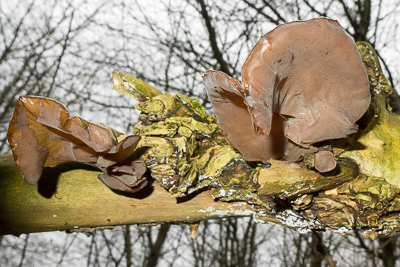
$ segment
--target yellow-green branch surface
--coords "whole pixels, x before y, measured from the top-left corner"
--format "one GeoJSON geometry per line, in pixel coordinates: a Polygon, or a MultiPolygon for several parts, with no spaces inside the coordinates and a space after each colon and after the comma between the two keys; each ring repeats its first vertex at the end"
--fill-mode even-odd
{"type": "Polygon", "coordinates": [[[173,197],[164,189],[157,184],[150,185],[136,194],[119,194],[104,186],[97,177],[100,172],[79,164],[68,164],[45,170],[44,174],[39,183],[33,186],[25,183],[22,178],[22,174],[14,162],[12,155],[1,155],[0,160],[0,234],[16,234],[84,228],[91,228],[129,224],[148,224],[160,222],[170,222],[175,223],[182,222],[191,223],[202,220],[215,219],[225,216],[242,216],[251,214],[250,205],[243,203],[234,205],[224,202],[215,202],[211,196],[212,191],[206,191],[188,198],[180,200],[173,197]]]}

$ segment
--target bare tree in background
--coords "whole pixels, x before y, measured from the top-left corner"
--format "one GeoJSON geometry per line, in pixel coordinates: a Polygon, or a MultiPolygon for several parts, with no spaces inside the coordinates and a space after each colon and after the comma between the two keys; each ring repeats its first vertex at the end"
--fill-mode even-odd
{"type": "MultiPolygon", "coordinates": [[[[119,38],[128,40],[124,49],[124,55],[128,54],[132,56],[121,59],[120,64],[123,69],[156,84],[158,88],[168,91],[176,91],[206,99],[201,89],[201,75],[208,69],[218,69],[239,79],[241,66],[250,50],[261,36],[279,24],[295,20],[309,19],[314,17],[327,16],[338,20],[342,25],[356,41],[370,41],[379,52],[391,47],[396,49],[396,31],[398,24],[399,1],[371,1],[367,0],[351,1],[334,0],[330,1],[301,0],[285,1],[267,1],[263,0],[253,1],[244,0],[228,1],[184,0],[180,1],[145,3],[127,4],[124,0],[119,8],[123,20],[137,23],[138,27],[126,27],[130,23],[125,23],[121,28],[114,24],[106,27],[119,34],[119,38]],[[145,66],[139,66],[134,63],[136,59],[143,60],[145,66]],[[160,55],[158,61],[151,59],[152,55],[160,55]],[[144,45],[147,49],[143,55],[137,55],[142,52],[144,45]]],[[[392,85],[396,85],[399,81],[394,79],[389,69],[387,68],[392,85]]],[[[385,66],[393,59],[381,57],[385,66]]]]}
{"type": "Polygon", "coordinates": [[[274,226],[265,227],[263,228],[257,227],[257,223],[251,218],[241,219],[231,219],[216,221],[206,221],[201,223],[198,234],[199,236],[191,242],[191,250],[192,258],[188,265],[197,267],[216,266],[222,267],[247,266],[268,266],[262,263],[260,257],[263,253],[262,248],[270,239],[275,228],[274,226]]]}
{"type": "MultiPolygon", "coordinates": [[[[9,151],[5,139],[5,133],[17,96],[29,94],[62,98],[72,112],[87,112],[95,120],[100,120],[95,114],[106,114],[101,119],[116,121],[126,131],[136,120],[132,107],[136,102],[111,94],[111,70],[118,70],[145,80],[164,92],[181,93],[198,98],[210,109],[209,103],[203,89],[201,76],[208,69],[221,70],[240,80],[241,66],[250,50],[261,36],[279,24],[291,21],[323,16],[337,19],[356,41],[364,40],[371,42],[380,55],[391,84],[395,87],[400,84],[399,49],[396,31],[399,25],[400,1],[380,0],[358,0],[354,1],[336,0],[325,1],[313,0],[248,0],[218,1],[196,0],[164,1],[115,0],[110,3],[84,0],[69,1],[61,0],[0,1],[0,152],[9,151]],[[387,56],[390,50],[395,55],[387,56]]],[[[312,260],[314,266],[323,266],[323,262],[314,249],[316,240],[309,234],[299,234],[286,229],[256,224],[253,220],[231,219],[217,222],[206,222],[200,226],[199,235],[195,241],[188,240],[187,226],[163,226],[148,228],[125,227],[113,232],[97,233],[86,241],[86,246],[83,250],[86,254],[87,266],[155,266],[158,261],[173,267],[180,261],[193,266],[207,266],[211,263],[220,266],[253,266],[257,264],[278,264],[282,266],[308,266],[312,260]],[[260,249],[264,244],[270,251],[271,262],[261,261],[263,253],[260,249]],[[281,239],[271,238],[270,233],[273,229],[281,239]]],[[[396,237],[374,241],[363,240],[356,232],[345,238],[331,234],[323,234],[324,245],[331,250],[334,259],[343,265],[362,265],[366,257],[368,266],[394,266],[398,256],[397,246],[399,242],[396,237]]],[[[16,246],[12,237],[4,237],[1,242],[2,248],[19,256],[20,262],[26,264],[35,250],[29,247],[38,245],[26,237],[16,246]],[[26,258],[24,252],[31,256],[26,258]]],[[[67,237],[56,262],[61,266],[70,259],[72,245],[78,242],[67,237]]],[[[391,98],[391,105],[399,111],[398,96],[391,98]]],[[[10,260],[3,252],[2,263],[10,260]]]]}
{"type": "Polygon", "coordinates": [[[156,266],[159,259],[163,257],[165,251],[169,249],[164,247],[166,245],[175,242],[174,238],[167,240],[170,224],[167,224],[156,227],[151,226],[147,227],[135,227],[129,226],[119,227],[112,231],[96,232],[90,237],[91,241],[88,247],[87,266],[124,266],[128,267],[137,266],[148,266],[146,267],[156,266]]]}
{"type": "MultiPolygon", "coordinates": [[[[0,127],[0,152],[8,151],[5,140],[5,135],[14,105],[19,95],[36,95],[60,97],[59,90],[67,86],[65,81],[77,79],[76,74],[79,70],[70,69],[74,53],[82,53],[84,49],[78,41],[83,31],[90,27],[102,7],[101,3],[94,6],[86,1],[58,1],[25,0],[21,1],[1,1],[0,6],[0,127]],[[90,6],[91,11],[83,14],[81,9],[90,6]]],[[[74,65],[78,68],[85,65],[82,61],[80,65],[74,65]]]]}

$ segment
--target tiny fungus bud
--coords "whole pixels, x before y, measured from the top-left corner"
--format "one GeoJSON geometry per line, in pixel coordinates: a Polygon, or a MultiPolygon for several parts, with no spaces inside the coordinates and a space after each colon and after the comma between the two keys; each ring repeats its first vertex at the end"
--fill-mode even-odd
{"type": "Polygon", "coordinates": [[[336,167],[337,163],[337,162],[333,153],[329,151],[325,150],[321,150],[323,151],[320,151],[315,154],[315,169],[316,169],[320,172],[327,172],[331,171],[336,167]]]}

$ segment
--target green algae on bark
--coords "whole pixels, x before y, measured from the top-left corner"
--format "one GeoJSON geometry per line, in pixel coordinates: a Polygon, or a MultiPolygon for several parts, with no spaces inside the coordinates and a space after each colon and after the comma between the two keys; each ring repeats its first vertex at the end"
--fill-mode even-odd
{"type": "Polygon", "coordinates": [[[318,192],[332,189],[343,183],[354,179],[358,174],[358,167],[353,161],[346,159],[339,159],[339,168],[337,168],[331,172],[322,174],[318,172],[311,170],[302,164],[276,160],[270,160],[271,167],[267,169],[263,168],[259,168],[258,182],[261,186],[258,190],[258,195],[269,195],[283,199],[291,199],[303,194],[313,194],[318,192]]]}
{"type": "Polygon", "coordinates": [[[114,70],[113,75],[113,85],[115,90],[120,93],[129,97],[136,99],[140,101],[144,101],[148,100],[153,97],[162,94],[158,90],[146,83],[138,79],[120,72],[114,70]]]}
{"type": "Polygon", "coordinates": [[[360,130],[359,132],[348,140],[351,146],[342,156],[351,158],[357,162],[361,173],[372,176],[385,178],[391,184],[400,187],[400,116],[391,112],[386,100],[386,93],[392,93],[393,89],[388,83],[386,78],[383,74],[376,54],[371,45],[365,42],[360,42],[358,45],[366,69],[370,80],[371,90],[373,97],[372,103],[366,116],[369,122],[365,129],[360,130]]]}
{"type": "Polygon", "coordinates": [[[287,179],[288,182],[285,187],[280,179],[283,174],[276,171],[280,169],[285,170],[287,162],[281,161],[274,161],[270,164],[249,165],[241,156],[236,149],[228,145],[213,116],[207,115],[198,101],[181,95],[173,96],[169,94],[157,94],[153,96],[146,96],[146,101],[140,103],[136,108],[142,111],[139,122],[134,126],[134,133],[140,135],[142,139],[138,146],[136,153],[151,171],[152,177],[156,180],[175,197],[183,197],[206,188],[215,188],[213,196],[216,200],[225,201],[244,201],[257,207],[253,210],[258,214],[273,214],[276,208],[276,199],[284,200],[290,196],[313,194],[319,190],[329,189],[354,178],[358,169],[353,166],[351,161],[344,161],[336,171],[338,173],[332,173],[321,175],[302,164],[292,163],[294,168],[292,172],[298,183],[294,183],[293,179],[287,179]],[[284,186],[290,195],[281,194],[284,186]],[[316,183],[321,176],[325,182],[316,183]],[[300,168],[304,173],[296,172],[300,168]]]}

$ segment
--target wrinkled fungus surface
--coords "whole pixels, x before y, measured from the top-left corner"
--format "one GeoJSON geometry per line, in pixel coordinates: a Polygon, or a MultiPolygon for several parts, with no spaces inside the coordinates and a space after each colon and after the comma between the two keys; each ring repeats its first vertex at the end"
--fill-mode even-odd
{"type": "Polygon", "coordinates": [[[23,173],[25,182],[33,185],[39,181],[44,167],[53,167],[64,162],[75,161],[95,166],[101,169],[104,173],[99,175],[99,179],[112,189],[129,192],[136,192],[147,184],[144,174],[146,167],[142,162],[130,160],[129,157],[133,152],[140,140],[140,136],[134,135],[125,136],[105,125],[87,121],[78,117],[69,118],[69,114],[66,108],[58,101],[49,98],[30,96],[24,96],[19,98],[15,108],[14,114],[9,126],[8,139],[16,162],[23,173]]]}
{"type": "Polygon", "coordinates": [[[280,25],[260,39],[250,53],[242,68],[242,85],[236,80],[219,71],[207,71],[204,77],[204,83],[220,127],[225,131],[228,141],[240,151],[246,160],[266,161],[272,158],[294,161],[300,160],[304,155],[317,151],[311,144],[325,140],[343,138],[358,131],[358,127],[355,123],[366,111],[370,103],[369,81],[356,46],[353,40],[335,20],[319,18],[306,21],[298,21],[280,25]]]}
{"type": "Polygon", "coordinates": [[[317,151],[312,147],[307,148],[301,147],[287,139],[284,135],[284,129],[288,126],[288,121],[278,114],[273,113],[275,126],[268,135],[260,135],[254,131],[251,115],[245,102],[242,95],[243,93],[239,82],[226,74],[218,71],[207,71],[203,78],[205,87],[207,90],[208,96],[214,108],[214,113],[217,118],[219,126],[225,133],[227,141],[233,146],[239,149],[244,158],[249,161],[261,161],[266,162],[272,158],[291,160],[295,161],[299,157],[296,155],[317,151]]]}

